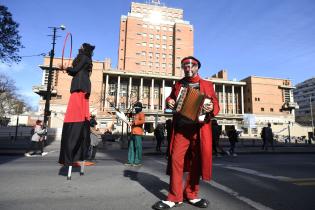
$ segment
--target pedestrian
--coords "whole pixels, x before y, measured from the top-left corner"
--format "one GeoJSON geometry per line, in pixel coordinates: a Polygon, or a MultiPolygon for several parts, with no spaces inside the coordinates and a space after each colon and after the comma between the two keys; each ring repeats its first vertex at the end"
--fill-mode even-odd
{"type": "Polygon", "coordinates": [[[88,158],[90,160],[95,160],[97,150],[98,146],[102,139],[101,138],[101,133],[97,127],[95,126],[98,124],[96,120],[96,116],[94,115],[92,115],[90,121],[90,136],[91,142],[89,147],[88,158]]]}
{"type": "Polygon", "coordinates": [[[156,143],[156,150],[157,152],[161,152],[161,145],[164,140],[164,126],[162,124],[158,124],[155,129],[154,131],[154,135],[157,142],[156,143]]]}
{"type": "Polygon", "coordinates": [[[128,162],[124,164],[127,166],[141,166],[142,164],[142,150],[143,130],[143,125],[145,122],[145,116],[143,112],[142,111],[142,103],[137,101],[134,105],[135,114],[131,123],[130,122],[131,130],[131,134],[130,139],[128,143],[128,162]]]}
{"type": "Polygon", "coordinates": [[[25,153],[25,156],[30,157],[33,155],[39,154],[38,153],[39,149],[40,151],[40,155],[43,156],[47,154],[48,153],[43,151],[44,145],[44,139],[47,132],[47,130],[45,129],[43,129],[42,121],[41,120],[37,120],[33,129],[32,128],[33,132],[31,139],[31,142],[29,150],[25,153]]]}
{"type": "Polygon", "coordinates": [[[198,71],[201,65],[199,61],[191,55],[182,59],[181,64],[185,77],[174,84],[170,95],[166,100],[167,107],[173,110],[175,109],[175,103],[181,87],[188,87],[197,89],[207,97],[210,99],[210,103],[203,105],[203,110],[206,114],[205,122],[200,123],[190,120],[186,120],[181,114],[177,113],[173,114],[173,120],[171,132],[170,152],[169,154],[167,171],[170,175],[169,192],[166,200],[162,200],[155,203],[152,207],[155,209],[169,209],[176,206],[180,206],[185,198],[192,205],[201,208],[206,208],[209,204],[209,200],[199,197],[199,181],[201,176],[203,180],[210,181],[212,174],[212,135],[210,119],[219,113],[219,105],[213,86],[212,82],[203,79],[198,75],[198,71]],[[184,171],[188,173],[186,180],[185,188],[183,190],[183,175],[184,171]]]}
{"type": "Polygon", "coordinates": [[[214,119],[211,121],[212,125],[212,138],[213,146],[212,144],[214,154],[213,155],[217,157],[221,157],[222,154],[225,154],[225,152],[221,145],[219,144],[221,132],[221,129],[219,125],[218,124],[216,119],[214,119]]]}
{"type": "Polygon", "coordinates": [[[236,144],[238,141],[238,136],[239,134],[235,128],[235,126],[231,126],[233,127],[229,130],[227,134],[229,139],[230,144],[230,148],[228,152],[228,154],[233,156],[235,157],[238,155],[235,152],[235,148],[236,144]]]}
{"type": "Polygon", "coordinates": [[[167,120],[166,121],[166,125],[167,141],[167,146],[166,155],[166,159],[168,159],[170,145],[171,139],[172,125],[172,121],[173,120],[169,119],[167,120]]]}
{"type": "Polygon", "coordinates": [[[261,137],[263,141],[262,150],[268,150],[268,144],[270,144],[272,148],[273,151],[274,149],[274,139],[273,139],[274,137],[271,126],[271,123],[269,123],[268,122],[267,127],[263,127],[262,131],[261,132],[261,137]]]}
{"type": "MultiPolygon", "coordinates": [[[[89,102],[89,98],[91,91],[91,85],[90,76],[92,72],[92,57],[95,46],[87,43],[83,43],[80,48],[77,56],[73,61],[72,66],[66,69],[67,73],[72,77],[70,92],[71,93],[67,108],[65,115],[62,132],[60,153],[59,158],[59,163],[67,166],[72,166],[73,163],[78,161],[84,161],[87,157],[87,151],[90,144],[90,121],[89,102]]],[[[69,167],[69,172],[70,174],[72,168],[69,167]]],[[[85,164],[82,162],[81,169],[85,164]]],[[[67,176],[70,180],[71,177],[67,176]]]]}

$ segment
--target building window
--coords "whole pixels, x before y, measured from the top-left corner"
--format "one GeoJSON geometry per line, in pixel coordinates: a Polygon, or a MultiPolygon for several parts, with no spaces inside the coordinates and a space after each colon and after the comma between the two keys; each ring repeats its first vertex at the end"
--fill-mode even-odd
{"type": "Polygon", "coordinates": [[[119,93],[120,97],[126,97],[127,95],[127,89],[128,85],[126,84],[121,84],[120,89],[120,95],[119,93]]]}
{"type": "Polygon", "coordinates": [[[154,46],[158,49],[161,47],[159,46],[161,45],[157,44],[154,46]]]}
{"type": "Polygon", "coordinates": [[[145,28],[147,28],[147,25],[145,24],[141,25],[145,28]]]}
{"type": "Polygon", "coordinates": [[[166,35],[162,35],[162,39],[165,40],[167,39],[166,35]]]}
{"type": "Polygon", "coordinates": [[[153,54],[154,53],[150,52],[148,53],[150,58],[154,57],[153,56],[153,54]]]}
{"type": "Polygon", "coordinates": [[[169,49],[172,50],[173,48],[173,46],[171,45],[169,45],[169,49]]]}
{"type": "Polygon", "coordinates": [[[146,42],[142,42],[142,46],[146,46],[146,42]]]}
{"type": "Polygon", "coordinates": [[[142,56],[146,56],[146,52],[144,51],[142,51],[141,54],[142,56]]]}
{"type": "Polygon", "coordinates": [[[154,87],[154,96],[153,94],[154,99],[157,99],[159,96],[159,88],[158,87],[154,87]]]}
{"type": "Polygon", "coordinates": [[[155,35],[155,37],[158,41],[160,39],[160,35],[155,35]]]}
{"type": "Polygon", "coordinates": [[[115,96],[116,94],[117,84],[109,84],[109,95],[111,96],[115,96]]]}
{"type": "Polygon", "coordinates": [[[158,58],[160,57],[160,53],[156,53],[155,55],[157,59],[158,58]]]}
{"type": "Polygon", "coordinates": [[[143,98],[148,98],[149,96],[149,87],[147,86],[143,86],[143,98]]]}
{"type": "Polygon", "coordinates": [[[275,110],[272,108],[270,108],[270,112],[273,112],[275,110]]]}
{"type": "Polygon", "coordinates": [[[166,54],[163,53],[162,56],[162,58],[166,58],[166,54]]]}
{"type": "Polygon", "coordinates": [[[162,49],[166,49],[167,47],[164,43],[162,46],[162,49]]]}
{"type": "Polygon", "coordinates": [[[152,48],[153,48],[153,43],[149,43],[149,47],[152,48]]]}
{"type": "Polygon", "coordinates": [[[142,34],[143,37],[147,37],[147,34],[145,33],[142,34]]]}
{"type": "Polygon", "coordinates": [[[141,61],[141,65],[144,66],[146,65],[146,62],[145,61],[141,61]]]}
{"type": "Polygon", "coordinates": [[[162,67],[165,68],[166,68],[166,63],[162,63],[162,67]]]}
{"type": "Polygon", "coordinates": [[[264,110],[263,106],[261,109],[262,113],[264,110]]]}

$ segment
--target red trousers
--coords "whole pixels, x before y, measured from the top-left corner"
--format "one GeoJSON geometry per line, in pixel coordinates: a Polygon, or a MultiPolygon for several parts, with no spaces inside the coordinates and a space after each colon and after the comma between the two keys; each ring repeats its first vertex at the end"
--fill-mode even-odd
{"type": "Polygon", "coordinates": [[[171,173],[170,180],[169,193],[167,199],[169,201],[178,202],[182,202],[184,198],[189,199],[193,199],[198,198],[199,187],[199,183],[201,171],[200,152],[199,129],[190,127],[189,129],[180,129],[183,131],[175,133],[175,137],[173,141],[171,155],[171,173]],[[183,181],[184,161],[186,153],[188,151],[189,159],[189,172],[187,176],[185,186],[183,192],[183,181]]]}

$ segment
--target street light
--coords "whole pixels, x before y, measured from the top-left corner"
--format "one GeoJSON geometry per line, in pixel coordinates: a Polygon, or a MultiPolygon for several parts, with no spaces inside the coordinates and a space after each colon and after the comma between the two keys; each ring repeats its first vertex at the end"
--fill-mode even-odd
{"type": "Polygon", "coordinates": [[[55,43],[56,37],[56,32],[58,29],[65,30],[65,26],[63,25],[62,25],[58,27],[47,27],[50,28],[53,30],[53,35],[51,35],[53,40],[52,45],[52,49],[50,52],[50,63],[48,71],[47,92],[46,90],[46,99],[44,113],[44,128],[47,128],[47,124],[49,116],[51,115],[50,106],[51,92],[51,88],[53,68],[53,63],[55,47],[56,41],[55,43]]]}

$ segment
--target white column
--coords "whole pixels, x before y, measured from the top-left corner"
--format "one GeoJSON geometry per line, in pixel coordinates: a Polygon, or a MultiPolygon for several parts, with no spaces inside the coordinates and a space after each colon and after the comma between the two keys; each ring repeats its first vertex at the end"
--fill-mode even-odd
{"type": "Polygon", "coordinates": [[[164,111],[165,107],[165,81],[163,78],[162,83],[162,111],[164,111]]]}
{"type": "Polygon", "coordinates": [[[132,82],[132,78],[130,75],[129,81],[128,96],[127,95],[128,99],[128,108],[132,106],[131,101],[131,97],[133,96],[131,96],[132,82]]]}
{"type": "Polygon", "coordinates": [[[140,94],[139,99],[143,104],[143,78],[141,78],[140,81],[140,94]]]}
{"type": "Polygon", "coordinates": [[[213,86],[214,92],[216,87],[216,86],[213,82],[213,86]]]}
{"type": "Polygon", "coordinates": [[[235,89],[234,91],[234,85],[232,85],[232,114],[236,114],[235,99],[235,91],[234,93],[235,89]]]}
{"type": "Polygon", "coordinates": [[[175,84],[175,80],[173,80],[173,86],[175,84]]]}
{"type": "Polygon", "coordinates": [[[223,114],[226,114],[226,104],[225,89],[225,85],[223,84],[222,94],[223,104],[223,114]]]}
{"type": "Polygon", "coordinates": [[[119,105],[120,91],[120,75],[118,75],[117,86],[116,101],[116,106],[118,109],[119,105]]]}
{"type": "Polygon", "coordinates": [[[154,110],[154,78],[152,78],[151,83],[151,87],[150,102],[150,109],[153,110],[154,110]]]}
{"type": "Polygon", "coordinates": [[[244,114],[244,99],[243,86],[241,86],[241,106],[242,114],[244,114]]]}
{"type": "Polygon", "coordinates": [[[107,100],[106,100],[109,94],[108,95],[109,87],[109,76],[107,73],[106,77],[105,88],[105,108],[108,108],[109,106],[109,104],[107,100]]]}

